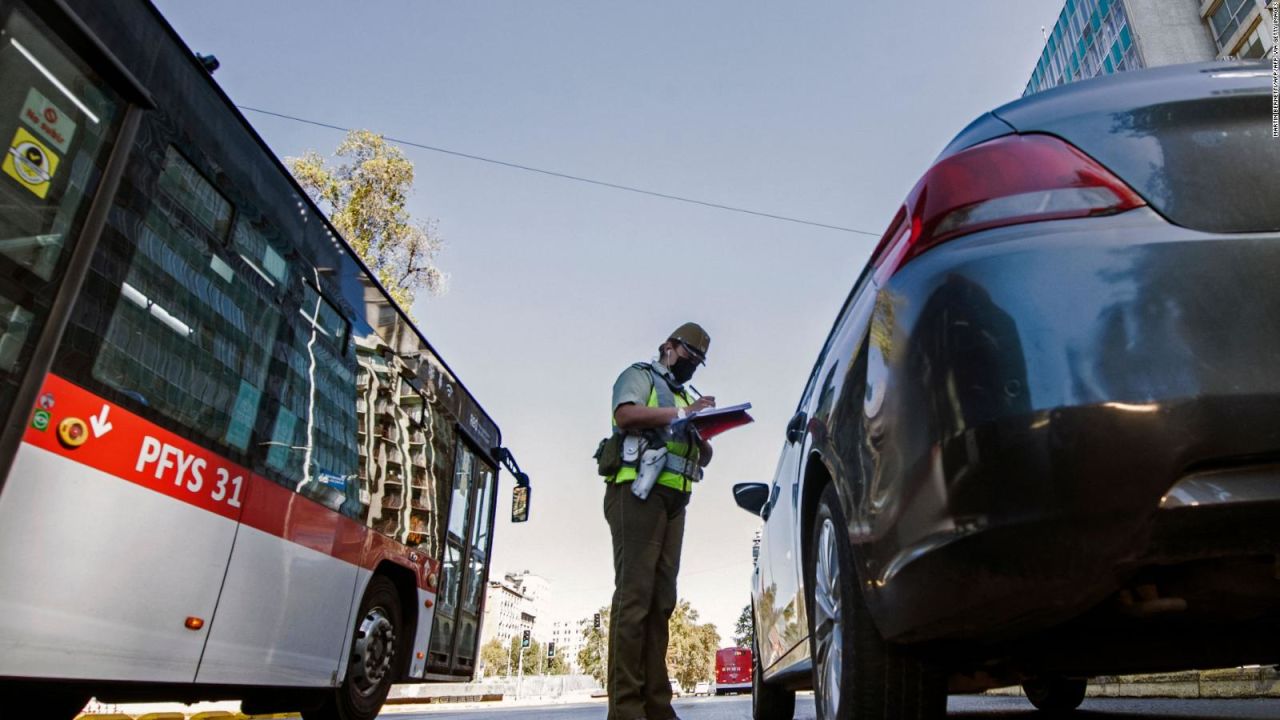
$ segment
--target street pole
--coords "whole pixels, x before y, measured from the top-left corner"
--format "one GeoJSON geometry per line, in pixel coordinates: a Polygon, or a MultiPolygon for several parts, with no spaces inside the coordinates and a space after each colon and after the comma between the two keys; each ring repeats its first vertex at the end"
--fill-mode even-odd
{"type": "Polygon", "coordinates": [[[523,659],[524,655],[523,651],[523,647],[520,648],[519,666],[519,670],[516,693],[516,699],[519,700],[520,696],[523,677],[523,659]]]}

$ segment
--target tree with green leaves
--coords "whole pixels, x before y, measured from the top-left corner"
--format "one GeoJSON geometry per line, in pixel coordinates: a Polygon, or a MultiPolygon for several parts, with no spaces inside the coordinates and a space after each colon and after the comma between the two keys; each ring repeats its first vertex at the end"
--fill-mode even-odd
{"type": "Polygon", "coordinates": [[[670,639],[667,656],[667,666],[669,675],[677,680],[682,688],[693,688],[699,681],[711,681],[714,676],[714,660],[719,642],[719,636],[714,623],[698,624],[699,613],[686,600],[680,600],[670,620],[670,639]]]}
{"type": "Polygon", "coordinates": [[[367,130],[351,130],[334,154],[341,162],[332,167],[317,152],[309,151],[301,157],[287,159],[291,172],[313,200],[329,214],[331,222],[374,273],[396,302],[407,312],[420,290],[435,294],[443,291],[447,278],[434,262],[443,244],[433,220],[415,222],[409,215],[407,204],[414,180],[414,166],[399,147],[388,144],[383,136],[367,130]]]}
{"type": "Polygon", "coordinates": [[[521,637],[517,634],[505,647],[495,636],[481,648],[481,656],[483,677],[506,676],[509,672],[513,677],[518,673],[520,665],[520,656],[524,657],[524,675],[544,674],[551,675],[568,674],[568,665],[562,653],[558,652],[554,658],[546,658],[546,645],[531,638],[529,647],[521,649],[521,637]]]}
{"type": "Polygon", "coordinates": [[[608,634],[610,610],[606,605],[598,610],[601,620],[599,629],[594,628],[594,617],[588,617],[579,622],[585,642],[578,655],[578,666],[587,674],[591,675],[603,688],[606,684],[607,678],[608,634]]]}
{"type": "Polygon", "coordinates": [[[480,652],[482,677],[504,676],[507,672],[508,662],[512,656],[509,648],[504,647],[499,638],[495,637],[483,645],[480,652]]]}
{"type": "Polygon", "coordinates": [[[733,636],[733,640],[736,647],[750,649],[753,647],[754,632],[754,621],[751,604],[749,602],[744,608],[736,622],[733,636]]]}

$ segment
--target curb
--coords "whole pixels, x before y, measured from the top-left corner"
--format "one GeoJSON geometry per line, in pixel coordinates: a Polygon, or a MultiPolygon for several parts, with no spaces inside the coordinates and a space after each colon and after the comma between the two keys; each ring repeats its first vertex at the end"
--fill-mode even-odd
{"type": "MultiPolygon", "coordinates": [[[[1235,698],[1280,698],[1280,674],[1275,667],[1260,667],[1122,676],[1101,676],[1090,679],[1086,697],[1214,699],[1235,698]]],[[[1020,686],[1013,686],[989,690],[985,694],[1007,696],[1025,696],[1020,686]]]]}
{"type": "MultiPolygon", "coordinates": [[[[178,712],[151,712],[136,714],[120,712],[104,713],[90,713],[78,715],[75,720],[300,720],[301,716],[297,713],[248,716],[238,712],[222,711],[203,711],[189,714],[178,712]]],[[[387,703],[381,713],[389,715],[443,710],[445,705],[450,709],[465,710],[492,707],[501,703],[491,701],[445,702],[426,702],[421,701],[413,703],[387,703]]],[[[553,706],[561,703],[539,703],[535,701],[507,702],[503,707],[512,709],[553,706]]]]}

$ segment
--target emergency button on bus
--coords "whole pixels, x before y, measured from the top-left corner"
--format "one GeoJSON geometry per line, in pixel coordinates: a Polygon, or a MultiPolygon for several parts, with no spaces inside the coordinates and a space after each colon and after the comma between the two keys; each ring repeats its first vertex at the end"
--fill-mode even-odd
{"type": "Polygon", "coordinates": [[[59,441],[66,447],[72,449],[80,447],[87,441],[89,434],[88,425],[81,418],[69,417],[58,423],[57,432],[59,441]]]}

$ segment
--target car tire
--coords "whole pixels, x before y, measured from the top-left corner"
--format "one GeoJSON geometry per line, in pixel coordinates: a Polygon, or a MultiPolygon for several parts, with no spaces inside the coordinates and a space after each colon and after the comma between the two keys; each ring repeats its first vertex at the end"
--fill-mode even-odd
{"type": "Polygon", "coordinates": [[[760,654],[757,644],[753,639],[752,672],[752,720],[792,720],[795,713],[796,692],[767,682],[763,678],[760,662],[760,654]]]}
{"type": "Polygon", "coordinates": [[[1059,713],[1072,711],[1080,705],[1085,697],[1087,686],[1087,678],[1071,678],[1059,676],[1049,676],[1031,679],[1021,685],[1028,699],[1039,711],[1059,713]]]}
{"type": "Polygon", "coordinates": [[[374,720],[379,713],[392,685],[398,678],[400,649],[404,628],[399,594],[393,582],[385,576],[375,575],[368,584],[357,615],[346,675],[341,685],[328,693],[323,704],[317,709],[302,712],[303,720],[374,720]]]}
{"type": "Polygon", "coordinates": [[[930,663],[883,640],[870,617],[857,576],[848,539],[847,525],[834,485],[826,485],[818,504],[805,563],[805,582],[808,599],[813,667],[813,682],[818,720],[899,718],[903,720],[924,720],[946,716],[946,677],[930,663]]]}

